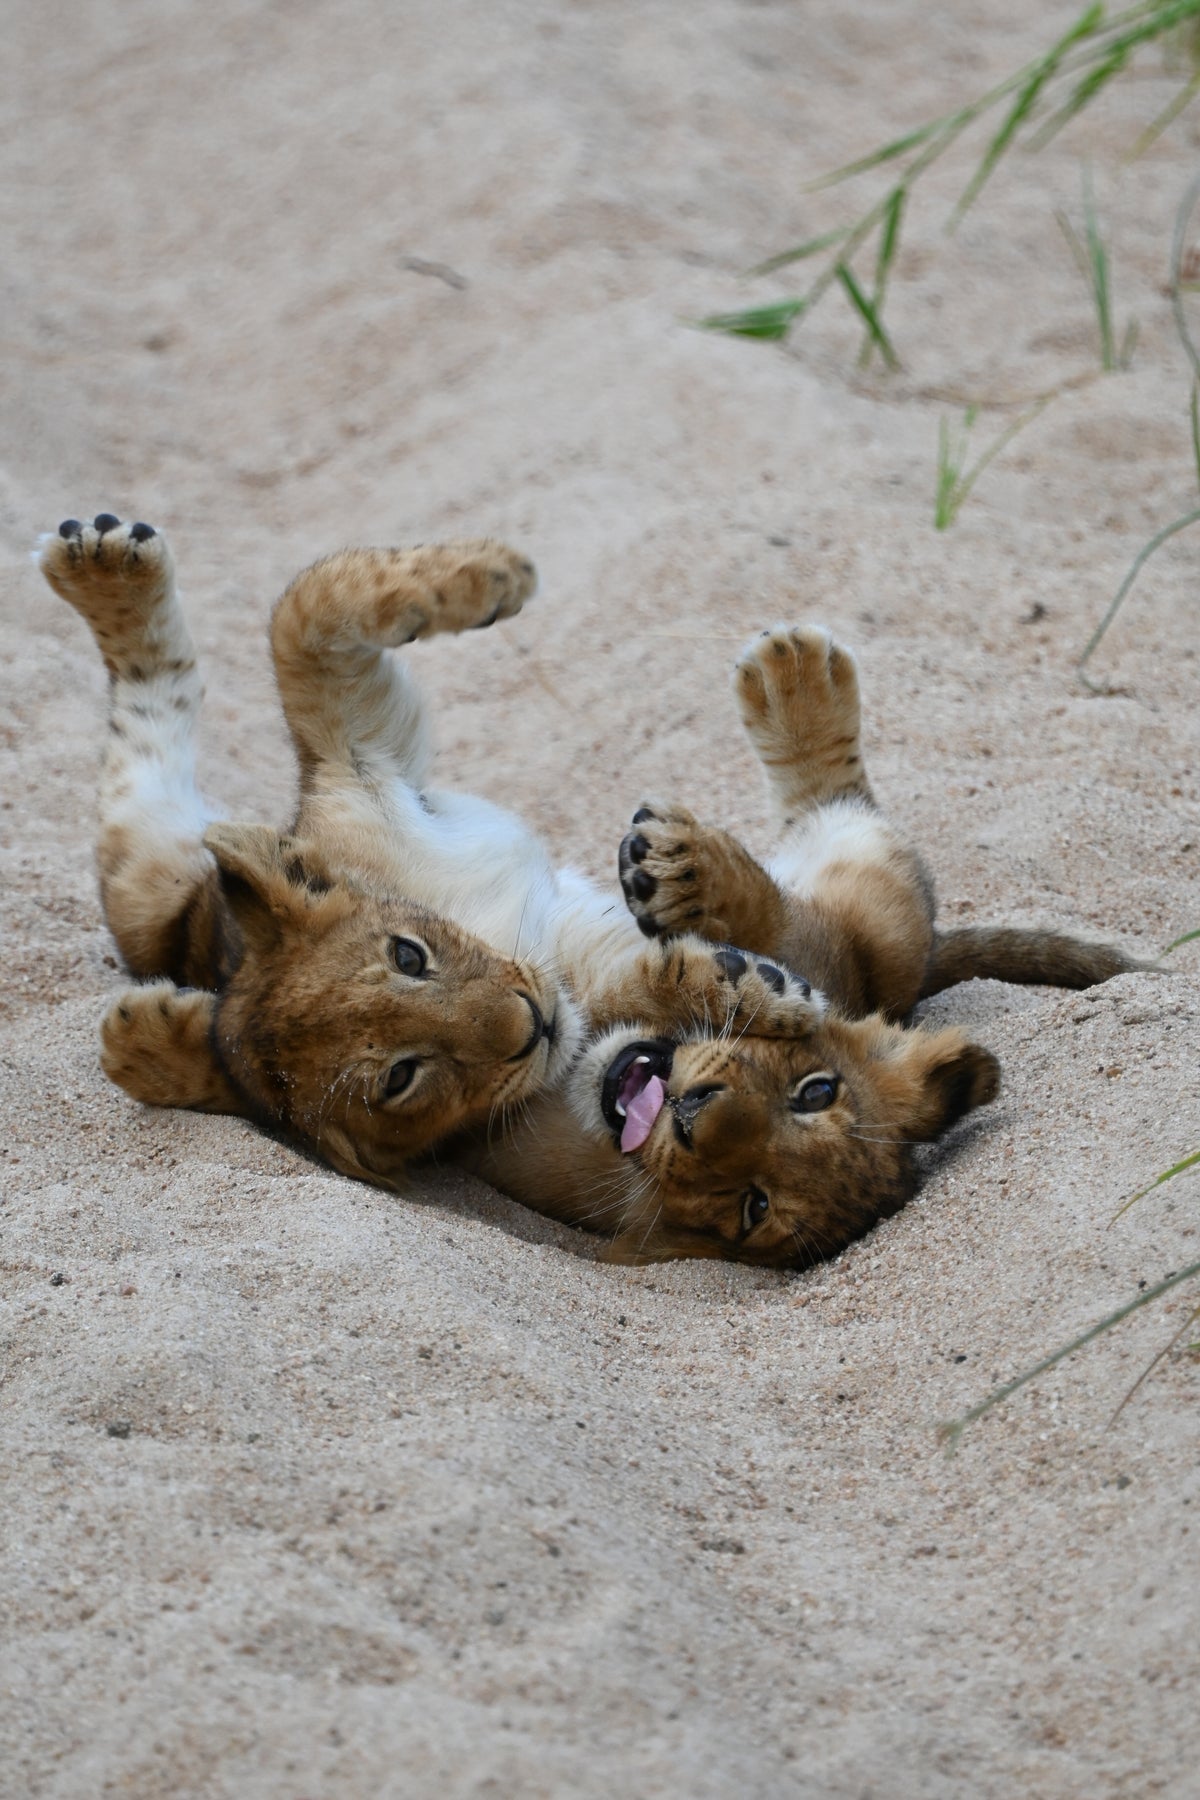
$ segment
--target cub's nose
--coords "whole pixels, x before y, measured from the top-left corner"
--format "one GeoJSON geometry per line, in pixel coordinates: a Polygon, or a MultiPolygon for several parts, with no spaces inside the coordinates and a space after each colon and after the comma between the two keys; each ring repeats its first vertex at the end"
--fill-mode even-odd
{"type": "Polygon", "coordinates": [[[690,1149],[692,1145],[692,1133],[696,1118],[703,1107],[715,1094],[723,1091],[723,1084],[700,1084],[687,1089],[683,1094],[671,1100],[674,1132],[678,1140],[686,1147],[690,1149]]]}

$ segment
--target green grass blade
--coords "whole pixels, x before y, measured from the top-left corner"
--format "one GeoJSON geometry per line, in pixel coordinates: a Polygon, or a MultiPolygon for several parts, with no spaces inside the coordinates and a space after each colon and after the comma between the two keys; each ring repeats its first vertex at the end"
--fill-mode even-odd
{"type": "Polygon", "coordinates": [[[1165,948],[1161,955],[1166,955],[1185,944],[1200,939],[1200,928],[1188,932],[1177,938],[1165,948]]]}
{"type": "Polygon", "coordinates": [[[878,308],[898,248],[902,215],[907,197],[907,189],[902,185],[894,190],[888,201],[882,227],[875,276],[876,304],[878,308]]]}
{"type": "Polygon", "coordinates": [[[1108,257],[1101,233],[1095,204],[1091,165],[1084,165],[1084,217],[1090,280],[1100,335],[1101,365],[1107,373],[1117,367],[1112,321],[1108,257]]]}
{"type": "Polygon", "coordinates": [[[1129,154],[1129,160],[1135,160],[1145,153],[1183,112],[1200,91],[1200,72],[1197,72],[1177,93],[1171,101],[1139,136],[1129,154]]]}
{"type": "MultiPolygon", "coordinates": [[[[901,186],[894,190],[888,198],[881,226],[876,261],[874,288],[871,300],[877,320],[881,313],[891,267],[898,248],[901,222],[907,191],[901,186]]],[[[874,338],[868,329],[858,360],[860,368],[868,365],[874,345],[874,338]]]]}
{"type": "Polygon", "coordinates": [[[1129,1402],[1156,1368],[1161,1363],[1200,1316],[1200,1307],[1197,1307],[1183,1322],[1172,1336],[1159,1350],[1141,1372],[1124,1395],[1108,1421],[1108,1429],[1112,1427],[1129,1402]]]}
{"type": "MultiPolygon", "coordinates": [[[[1058,395],[1061,390],[1055,389],[1043,395],[1021,413],[985,450],[970,470],[963,474],[960,469],[956,471],[956,479],[952,498],[953,502],[947,523],[951,522],[967,499],[979,479],[991,463],[1026,426],[1031,423],[1058,395]]],[[[976,409],[971,408],[967,416],[967,429],[973,424],[976,409]]]]}
{"type": "Polygon", "coordinates": [[[1121,345],[1117,355],[1117,368],[1123,371],[1128,369],[1131,365],[1140,334],[1140,327],[1137,319],[1130,319],[1122,336],[1121,345]]]}
{"type": "Polygon", "coordinates": [[[837,265],[836,275],[852,304],[862,319],[873,342],[879,350],[888,368],[896,372],[900,367],[899,359],[879,318],[876,307],[863,291],[848,265],[842,262],[837,265]]]}
{"type": "Polygon", "coordinates": [[[938,1427],[938,1437],[952,1452],[967,1427],[1028,1383],[1142,1307],[1151,1303],[1174,1287],[1200,1273],[1200,1262],[1196,1262],[1166,1278],[1161,1282],[1140,1292],[1134,1299],[1107,1315],[1077,1337],[990,1394],[955,1420],[946,1422],[938,1427]]]}
{"type": "Polygon", "coordinates": [[[812,193],[837,184],[854,176],[877,167],[927,143],[950,125],[959,121],[962,113],[952,113],[928,123],[894,140],[859,158],[805,184],[801,189],[801,193],[812,193]]]}
{"type": "Polygon", "coordinates": [[[1065,103],[1040,129],[1033,140],[1033,148],[1042,149],[1080,112],[1087,106],[1106,85],[1120,73],[1127,63],[1133,47],[1130,42],[1122,42],[1096,67],[1092,69],[1078,82],[1065,103]]]}
{"type": "Polygon", "coordinates": [[[1041,149],[1106,86],[1124,69],[1133,53],[1145,44],[1165,36],[1200,13],[1196,0],[1147,0],[1146,4],[1132,8],[1110,20],[1101,34],[1108,39],[1096,60],[1087,55],[1083,62],[1091,64],[1063,104],[1037,132],[1030,147],[1041,149]]]}
{"type": "Polygon", "coordinates": [[[1038,71],[1026,86],[1022,89],[999,130],[989,144],[975,172],[954,208],[947,227],[948,231],[953,232],[994,171],[1001,157],[1010,144],[1031,110],[1050,73],[1050,68],[1038,71]]]}
{"type": "Polygon", "coordinates": [[[1174,320],[1181,343],[1192,365],[1195,378],[1200,381],[1200,354],[1190,332],[1183,305],[1182,267],[1188,229],[1192,215],[1200,198],[1200,176],[1189,185],[1177,213],[1172,240],[1170,288],[1174,320]]]}
{"type": "Polygon", "coordinates": [[[1144,545],[1136,557],[1102,619],[1089,640],[1076,665],[1077,672],[1084,684],[1094,692],[1101,692],[1085,673],[1085,666],[1106,633],[1145,563],[1162,544],[1179,532],[1200,520],[1200,507],[1167,525],[1144,545]]]}
{"type": "Polygon", "coordinates": [[[948,421],[943,416],[939,421],[937,467],[935,490],[935,529],[946,530],[953,521],[956,510],[953,501],[961,458],[956,454],[952,445],[948,421]]]}
{"type": "Polygon", "coordinates": [[[737,312],[710,315],[694,322],[698,329],[766,341],[778,341],[785,337],[795,319],[802,314],[809,302],[804,298],[792,298],[737,312]]]}
{"type": "Polygon", "coordinates": [[[851,228],[844,226],[811,239],[767,259],[744,272],[747,278],[759,277],[773,272],[794,262],[806,259],[838,244],[847,237],[851,228]]]}
{"type": "MultiPolygon", "coordinates": [[[[1113,1216],[1113,1223],[1137,1202],[1158,1187],[1190,1169],[1200,1164],[1200,1150],[1185,1157],[1134,1194],[1118,1210],[1113,1216]]],[[[1192,937],[1200,934],[1193,932],[1192,937]]]]}
{"type": "Polygon", "coordinates": [[[1068,215],[1060,209],[1056,209],[1054,215],[1082,278],[1091,286],[1091,274],[1087,252],[1075,228],[1068,215]]]}
{"type": "MultiPolygon", "coordinates": [[[[932,160],[928,152],[941,153],[934,141],[944,134],[946,146],[968,126],[1008,95],[1025,87],[1051,56],[1057,60],[1087,39],[1141,19],[1146,8],[1138,5],[1105,24],[1105,8],[1101,2],[1088,7],[1064,38],[1033,63],[1022,68],[968,105],[948,113],[807,184],[803,191],[811,192],[833,185],[925,146],[927,159],[932,160]]],[[[1185,7],[1189,13],[1200,10],[1200,0],[1175,0],[1175,5],[1185,7]]]]}
{"type": "Polygon", "coordinates": [[[999,130],[991,140],[971,180],[954,208],[948,227],[953,232],[990,177],[1001,157],[1010,146],[1020,128],[1030,114],[1045,85],[1055,74],[1063,57],[1076,43],[1093,34],[1104,20],[1104,4],[1098,3],[1088,7],[1075,24],[1047,53],[1035,67],[1029,78],[1019,89],[1015,99],[999,130]]]}

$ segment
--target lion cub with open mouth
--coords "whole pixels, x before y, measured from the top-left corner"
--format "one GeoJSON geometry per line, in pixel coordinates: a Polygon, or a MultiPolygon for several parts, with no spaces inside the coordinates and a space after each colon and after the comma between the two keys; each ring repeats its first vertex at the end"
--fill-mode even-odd
{"type": "Polygon", "coordinates": [[[424,713],[398,648],[424,636],[489,626],[518,612],[536,584],[532,565],[496,541],[342,552],[301,573],[276,604],[270,631],[276,677],[299,763],[300,801],[291,831],[217,821],[196,789],[193,736],[202,690],[164,536],[102,513],[90,525],[68,520],[39,546],[44,577],[88,622],[110,674],[109,732],[100,786],[99,864],[105,914],[130,971],[147,983],[120,995],[103,1022],[102,1064],[112,1079],[141,1101],[236,1113],[289,1136],[347,1174],[394,1188],[411,1162],[436,1148],[539,1211],[603,1231],[627,1261],[695,1254],[793,1266],[830,1254],[906,1201],[916,1184],[911,1144],[935,1137],[998,1091],[996,1059],[955,1030],[930,1032],[898,1025],[920,997],[975,974],[1080,987],[1136,965],[1118,951],[1051,934],[1013,931],[935,933],[929,878],[875,805],[861,760],[854,660],[819,627],[781,627],[752,642],[736,668],[737,701],[775,799],[782,847],[768,873],[730,836],[671,806],[640,808],[618,858],[629,911],[551,857],[526,824],[482,799],[428,788],[424,713]]]}

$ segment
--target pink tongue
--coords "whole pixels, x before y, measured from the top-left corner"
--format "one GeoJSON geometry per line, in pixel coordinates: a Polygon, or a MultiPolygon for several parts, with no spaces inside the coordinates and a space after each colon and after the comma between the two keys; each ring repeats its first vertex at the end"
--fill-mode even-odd
{"type": "Polygon", "coordinates": [[[647,1139],[665,1101],[665,1089],[662,1081],[656,1076],[651,1076],[642,1090],[629,1101],[620,1141],[621,1152],[625,1153],[638,1149],[647,1139]]]}

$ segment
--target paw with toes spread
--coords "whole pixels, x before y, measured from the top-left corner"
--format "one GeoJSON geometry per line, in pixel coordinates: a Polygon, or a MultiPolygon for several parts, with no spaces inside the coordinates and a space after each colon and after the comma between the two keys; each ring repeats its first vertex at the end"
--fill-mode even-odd
{"type": "Polygon", "coordinates": [[[713,946],[689,937],[664,944],[661,951],[667,976],[696,1025],[721,1037],[761,1038],[790,1037],[811,1031],[824,1016],[828,1006],[823,994],[814,990],[808,980],[777,962],[732,945],[713,946]]]}
{"type": "Polygon", "coordinates": [[[734,685],[744,725],[762,761],[775,798],[785,811],[803,811],[842,797],[871,797],[861,755],[859,687],[855,659],[823,626],[779,626],[762,633],[745,649],[736,667],[734,685]]]}
{"type": "Polygon", "coordinates": [[[124,523],[111,513],[99,513],[90,524],[74,519],[63,520],[56,533],[46,534],[39,543],[36,560],[48,584],[87,621],[111,670],[124,656],[135,654],[173,586],[173,568],[168,544],[153,526],[142,522],[124,523]]]}
{"type": "Polygon", "coordinates": [[[715,941],[767,946],[778,942],[786,914],[786,902],[764,869],[729,832],[701,824],[687,809],[657,803],[640,806],[618,853],[618,872],[627,905],[646,937],[672,937],[688,931],[715,941]]]}
{"type": "Polygon", "coordinates": [[[630,910],[647,937],[676,935],[689,931],[712,936],[707,927],[714,884],[710,844],[704,831],[692,814],[683,808],[643,805],[633,815],[632,828],[620,845],[618,861],[620,882],[630,910]]]}

